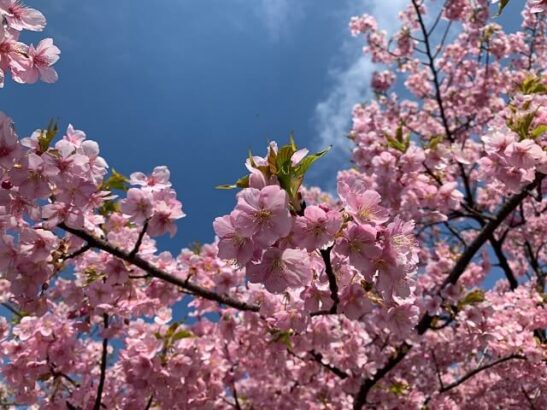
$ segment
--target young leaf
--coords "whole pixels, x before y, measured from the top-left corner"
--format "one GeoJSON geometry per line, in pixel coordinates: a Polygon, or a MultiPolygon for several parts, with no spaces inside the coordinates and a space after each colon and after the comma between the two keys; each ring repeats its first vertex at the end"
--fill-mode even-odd
{"type": "Polygon", "coordinates": [[[479,289],[475,289],[467,294],[463,299],[459,301],[458,306],[460,309],[465,306],[469,305],[473,305],[484,301],[485,299],[484,291],[479,289]]]}
{"type": "Polygon", "coordinates": [[[322,157],[331,150],[332,146],[330,146],[325,149],[314,154],[311,154],[302,159],[298,164],[295,169],[295,173],[299,176],[303,176],[308,170],[313,163],[317,160],[322,157]]]}
{"type": "Polygon", "coordinates": [[[499,3],[498,14],[497,12],[496,17],[501,15],[505,7],[508,5],[509,1],[510,0],[500,0],[499,3]]]}
{"type": "Polygon", "coordinates": [[[542,134],[547,132],[547,124],[540,124],[532,130],[530,131],[530,135],[532,139],[535,139],[542,135],[542,134]]]}
{"type": "Polygon", "coordinates": [[[214,188],[221,190],[229,190],[239,188],[248,188],[249,186],[249,175],[247,175],[237,180],[235,184],[228,184],[218,185],[214,188]]]}
{"type": "Polygon", "coordinates": [[[49,123],[47,129],[42,130],[38,138],[38,143],[41,154],[47,151],[52,141],[55,137],[59,129],[56,121],[52,119],[49,123]]]}

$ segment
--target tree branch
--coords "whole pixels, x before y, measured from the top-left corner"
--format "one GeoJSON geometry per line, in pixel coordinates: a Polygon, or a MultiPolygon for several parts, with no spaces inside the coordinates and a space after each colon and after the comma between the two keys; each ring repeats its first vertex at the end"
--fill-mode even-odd
{"type": "Polygon", "coordinates": [[[510,289],[513,290],[517,288],[519,284],[507,260],[503,251],[501,242],[495,239],[494,235],[492,235],[489,240],[496,255],[498,259],[500,266],[503,270],[508,281],[510,285],[510,289]]]}
{"type": "MultiPolygon", "coordinates": [[[[528,190],[532,189],[540,184],[545,175],[537,173],[533,182],[529,184],[520,192],[512,196],[499,210],[494,219],[490,220],[459,258],[449,275],[441,285],[441,289],[450,284],[455,284],[464,272],[472,259],[485,242],[489,240],[495,231],[505,219],[520,203],[528,194],[528,190]]],[[[417,327],[418,334],[424,334],[430,326],[433,318],[427,314],[422,317],[417,327]]]]}
{"type": "Polygon", "coordinates": [[[86,241],[90,246],[104,251],[133,265],[138,267],[147,272],[149,276],[162,280],[192,292],[193,295],[201,297],[205,299],[217,302],[241,310],[258,312],[259,306],[246,303],[232,298],[228,296],[221,295],[184,279],[179,278],[164,271],[156,267],[136,254],[131,257],[129,253],[117,247],[112,245],[103,239],[97,238],[87,232],[74,228],[68,226],[61,222],[58,227],[86,241]]]}
{"type": "Polygon", "coordinates": [[[141,231],[140,232],[136,242],[133,249],[132,250],[129,254],[130,257],[134,257],[138,252],[142,243],[143,239],[148,227],[149,220],[147,219],[146,219],[143,226],[141,231]]]}
{"type": "MultiPolygon", "coordinates": [[[[96,410],[100,410],[106,375],[107,359],[108,342],[108,338],[104,337],[102,344],[102,351],[100,367],[100,378],[98,387],[97,394],[93,409],[96,410]]],[[[108,327],[108,314],[103,314],[104,329],[106,330],[108,327]]]]}
{"type": "Polygon", "coordinates": [[[325,265],[325,269],[328,279],[329,283],[329,287],[331,294],[331,298],[333,301],[333,305],[329,312],[333,314],[337,314],[337,308],[340,301],[338,293],[338,287],[335,275],[333,271],[331,262],[330,255],[332,247],[325,250],[320,250],[321,255],[323,259],[325,265]]]}
{"type": "Polygon", "coordinates": [[[442,99],[440,89],[440,83],[439,78],[430,44],[428,30],[426,29],[424,20],[423,20],[419,6],[416,0],[412,0],[412,3],[415,9],[420,27],[423,35],[428,59],[428,65],[433,76],[433,82],[435,90],[435,96],[439,109],[443,126],[448,139],[452,142],[453,138],[449,126],[442,99]]]}
{"type": "Polygon", "coordinates": [[[451,384],[445,386],[439,390],[439,393],[443,393],[457,387],[463,383],[477,374],[481,372],[497,365],[504,362],[514,359],[522,360],[526,360],[525,356],[513,354],[515,355],[510,355],[499,359],[486,365],[480,366],[475,369],[451,384]]]}
{"type": "Polygon", "coordinates": [[[345,379],[350,376],[344,371],[336,367],[322,361],[323,356],[319,353],[311,350],[310,354],[314,360],[315,361],[323,367],[342,379],[345,379]]]}
{"type": "Polygon", "coordinates": [[[384,367],[378,370],[376,374],[370,379],[365,380],[361,385],[358,393],[355,399],[353,407],[354,410],[361,410],[365,404],[368,393],[376,384],[380,380],[402,360],[410,350],[412,347],[405,342],[398,350],[396,354],[390,358],[384,367]]]}
{"type": "MultiPolygon", "coordinates": [[[[478,235],[460,257],[449,275],[443,283],[439,291],[447,285],[456,283],[465,271],[469,263],[477,252],[491,236],[504,220],[520,203],[528,195],[528,191],[539,185],[545,176],[541,173],[537,173],[534,181],[526,186],[522,191],[512,196],[499,210],[495,217],[486,224],[478,235]]],[[[367,379],[361,384],[360,389],[355,399],[354,406],[354,410],[360,410],[365,404],[368,393],[376,384],[380,380],[404,358],[411,348],[406,342],[401,345],[396,354],[390,358],[384,367],[380,369],[371,379],[367,379]]],[[[431,326],[433,317],[426,313],[421,319],[416,328],[418,334],[422,336],[431,326]]],[[[465,378],[472,377],[475,373],[465,378]]]]}
{"type": "Polygon", "coordinates": [[[88,250],[92,248],[91,247],[89,244],[86,244],[79,249],[68,255],[62,258],[66,261],[66,260],[74,258],[84,253],[88,250]]]}

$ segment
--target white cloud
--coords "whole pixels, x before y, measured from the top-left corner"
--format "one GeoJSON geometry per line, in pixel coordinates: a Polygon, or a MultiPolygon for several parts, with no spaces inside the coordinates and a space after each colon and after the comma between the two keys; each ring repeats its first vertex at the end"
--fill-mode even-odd
{"type": "Polygon", "coordinates": [[[370,76],[376,66],[365,56],[360,56],[347,67],[343,69],[337,69],[333,70],[332,75],[336,78],[335,83],[326,99],[317,104],[315,111],[316,128],[319,132],[320,141],[321,145],[333,145],[334,147],[349,146],[344,137],[349,129],[352,107],[370,96],[369,92],[370,76]]]}
{"type": "MultiPolygon", "coordinates": [[[[343,62],[332,68],[330,74],[333,84],[325,99],[316,105],[314,119],[316,129],[318,137],[317,146],[333,145],[335,151],[329,156],[333,166],[343,164],[339,160],[347,160],[351,144],[346,137],[351,126],[351,112],[354,105],[365,101],[371,97],[370,83],[371,75],[378,67],[370,61],[369,57],[362,54],[361,49],[365,41],[359,42],[351,41],[350,34],[346,22],[340,26],[347,34],[346,40],[341,44],[339,56],[335,61],[343,62]]],[[[359,2],[350,1],[350,5],[344,14],[348,16],[366,13],[373,15],[378,21],[380,27],[390,33],[395,32],[399,26],[398,14],[408,2],[408,0],[363,0],[359,2]]]]}
{"type": "Polygon", "coordinates": [[[399,13],[410,3],[409,0],[364,0],[361,3],[362,12],[356,12],[360,14],[368,13],[374,16],[377,20],[380,28],[387,31],[389,33],[394,33],[400,26],[399,13]]]}
{"type": "Polygon", "coordinates": [[[297,2],[292,0],[255,0],[254,5],[255,11],[264,24],[266,30],[273,41],[277,41],[289,32],[290,27],[303,16],[303,9],[305,1],[301,0],[297,2]]]}

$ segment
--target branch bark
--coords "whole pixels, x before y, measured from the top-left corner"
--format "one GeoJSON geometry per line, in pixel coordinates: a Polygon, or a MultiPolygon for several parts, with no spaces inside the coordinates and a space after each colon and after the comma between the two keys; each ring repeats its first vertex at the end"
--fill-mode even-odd
{"type": "Polygon", "coordinates": [[[70,227],[63,223],[58,226],[64,230],[86,241],[90,246],[104,251],[133,265],[138,267],[147,272],[149,276],[162,280],[189,291],[194,295],[232,307],[240,310],[258,312],[259,306],[240,301],[231,297],[219,294],[210,290],[193,283],[170,274],[156,267],[144,259],[137,255],[133,255],[119,248],[112,245],[103,239],[97,238],[87,232],[74,228],[70,227]]]}
{"type": "Polygon", "coordinates": [[[334,273],[331,262],[330,255],[332,247],[325,250],[320,250],[320,253],[323,259],[325,265],[325,269],[328,279],[329,283],[329,287],[331,294],[331,298],[333,301],[333,305],[328,313],[335,314],[337,313],[337,308],[340,301],[338,293],[338,287],[335,274],[334,273]]]}
{"type": "MultiPolygon", "coordinates": [[[[108,338],[104,337],[102,344],[102,350],[100,368],[100,377],[97,392],[96,398],[93,409],[96,410],[100,410],[101,408],[102,395],[103,393],[106,376],[107,358],[108,350],[108,338]]],[[[107,314],[104,314],[103,318],[104,326],[105,331],[108,327],[108,321],[109,319],[107,314]]]]}

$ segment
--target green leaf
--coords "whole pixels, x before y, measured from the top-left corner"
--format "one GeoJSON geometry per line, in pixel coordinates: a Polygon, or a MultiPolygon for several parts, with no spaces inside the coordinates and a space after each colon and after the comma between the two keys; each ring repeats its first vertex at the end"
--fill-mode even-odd
{"type": "Polygon", "coordinates": [[[194,337],[193,333],[188,330],[184,329],[175,333],[172,337],[172,341],[177,341],[186,338],[194,337]]]}
{"type": "Polygon", "coordinates": [[[387,140],[388,146],[401,152],[406,152],[410,144],[410,133],[405,137],[403,130],[403,125],[400,125],[396,130],[395,138],[387,134],[385,135],[387,140]]]}
{"type": "Polygon", "coordinates": [[[520,85],[519,88],[522,93],[527,95],[532,94],[547,94],[547,85],[543,82],[542,78],[539,78],[533,75],[529,75],[520,85]]]}
{"type": "Polygon", "coordinates": [[[406,144],[390,137],[387,137],[388,146],[401,152],[406,152],[407,146],[406,148],[406,144]]]}
{"type": "Polygon", "coordinates": [[[115,201],[111,200],[106,200],[101,206],[98,210],[99,214],[105,216],[107,216],[115,212],[118,212],[120,209],[119,203],[115,201]]]}
{"type": "Polygon", "coordinates": [[[543,133],[547,132],[547,124],[540,124],[532,130],[530,131],[530,135],[532,139],[535,139],[542,135],[543,133]]]}
{"type": "Polygon", "coordinates": [[[289,142],[292,148],[295,152],[298,150],[297,147],[296,142],[295,144],[294,134],[291,133],[289,137],[289,142]]]}
{"type": "Polygon", "coordinates": [[[458,306],[460,309],[465,306],[477,304],[483,302],[485,299],[484,291],[479,289],[475,289],[467,294],[463,299],[459,301],[458,306]]]}
{"type": "Polygon", "coordinates": [[[169,338],[173,336],[180,324],[177,322],[175,322],[170,325],[165,334],[165,338],[169,338]]]}
{"type": "Polygon", "coordinates": [[[426,146],[426,148],[432,149],[436,149],[439,144],[440,143],[444,140],[444,136],[442,135],[435,135],[429,140],[426,146]]]}
{"type": "Polygon", "coordinates": [[[396,382],[389,386],[388,391],[393,394],[397,396],[400,396],[406,394],[409,388],[408,384],[407,384],[403,382],[396,382]]]}
{"type": "Polygon", "coordinates": [[[109,191],[114,189],[123,191],[127,191],[129,187],[129,179],[114,169],[112,169],[112,175],[105,180],[101,186],[101,189],[105,190],[109,190],[109,191]]]}
{"type": "Polygon", "coordinates": [[[301,160],[297,165],[295,169],[295,174],[299,176],[303,176],[308,170],[313,163],[325,155],[332,149],[332,145],[317,153],[308,155],[301,160]]]}
{"type": "Polygon", "coordinates": [[[200,254],[202,249],[202,243],[197,240],[190,244],[189,248],[194,254],[198,255],[200,254]]]}
{"type": "Polygon", "coordinates": [[[525,139],[531,136],[530,132],[530,128],[537,112],[533,111],[523,116],[513,119],[508,120],[507,124],[510,129],[518,134],[521,140],[525,139]]]}
{"type": "Polygon", "coordinates": [[[500,0],[499,2],[499,6],[497,15],[495,16],[500,16],[502,13],[505,7],[508,5],[509,1],[510,0],[500,0]]]}
{"type": "Polygon", "coordinates": [[[49,123],[47,129],[42,130],[38,138],[38,142],[40,153],[43,153],[47,151],[52,141],[56,135],[59,129],[56,121],[52,119],[49,123]]]}
{"type": "Polygon", "coordinates": [[[272,331],[273,337],[271,341],[273,343],[280,343],[284,345],[288,348],[292,348],[291,335],[291,331],[284,331],[277,329],[276,329],[272,331]]]}
{"type": "Polygon", "coordinates": [[[402,126],[399,126],[396,131],[396,140],[400,142],[404,142],[403,135],[403,130],[402,126]]]}
{"type": "Polygon", "coordinates": [[[229,190],[239,188],[245,188],[249,187],[249,175],[246,175],[237,180],[235,184],[228,184],[218,185],[214,188],[221,190],[229,190]]]}

